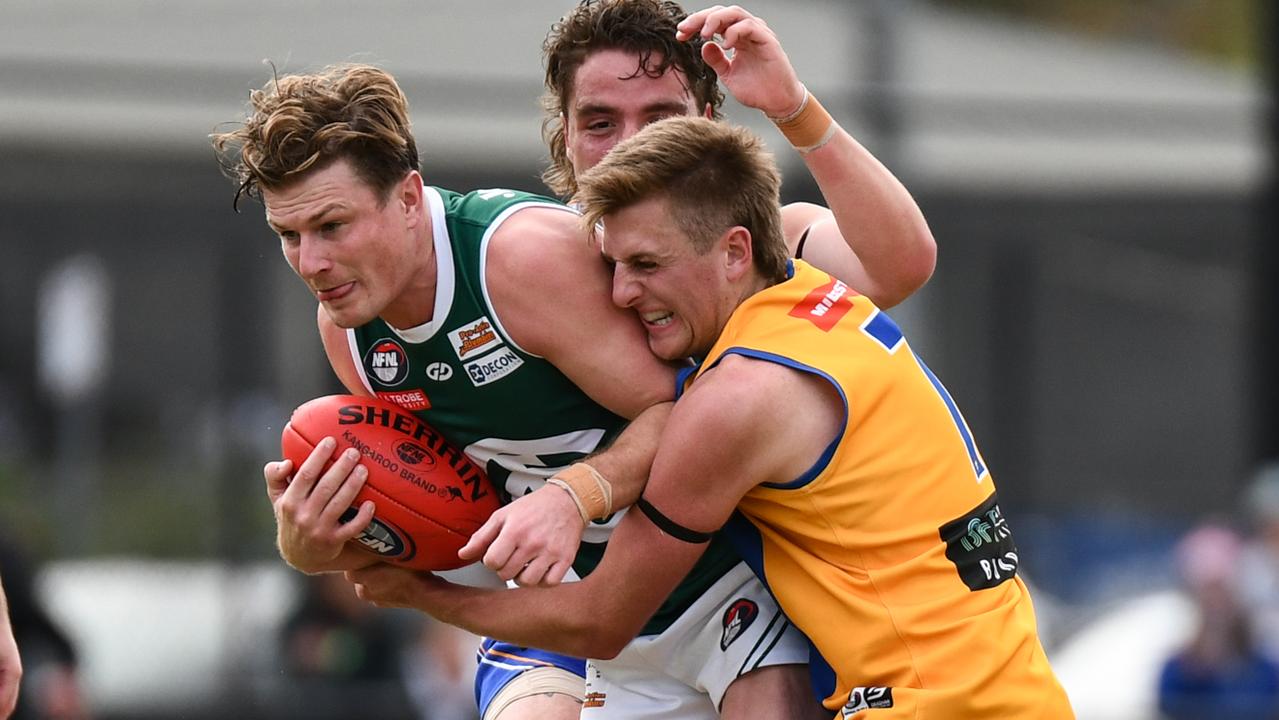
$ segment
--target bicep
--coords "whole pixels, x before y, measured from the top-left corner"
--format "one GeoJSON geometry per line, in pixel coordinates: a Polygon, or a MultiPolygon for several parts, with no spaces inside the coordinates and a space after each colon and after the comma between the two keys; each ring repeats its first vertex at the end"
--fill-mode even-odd
{"type": "Polygon", "coordinates": [[[703,377],[675,404],[661,436],[644,498],[671,521],[693,531],[710,532],[717,530],[725,523],[742,496],[757,484],[771,475],[768,447],[760,444],[759,418],[752,406],[735,401],[735,390],[719,378],[703,377]]]}
{"type": "Polygon", "coordinates": [[[674,406],[658,445],[658,453],[643,497],[671,520],[691,530],[709,532],[721,528],[743,496],[761,482],[789,482],[812,468],[830,443],[840,435],[844,420],[842,400],[825,379],[772,362],[731,354],[697,380],[674,406]]]}
{"type": "Polygon", "coordinates": [[[567,215],[537,229],[542,235],[522,238],[498,232],[490,246],[487,278],[494,307],[513,340],[528,351],[546,358],[591,398],[614,413],[630,419],[652,405],[673,398],[675,368],[651,354],[643,328],[633,312],[613,305],[611,272],[596,249],[576,226],[576,218],[567,215]]]}

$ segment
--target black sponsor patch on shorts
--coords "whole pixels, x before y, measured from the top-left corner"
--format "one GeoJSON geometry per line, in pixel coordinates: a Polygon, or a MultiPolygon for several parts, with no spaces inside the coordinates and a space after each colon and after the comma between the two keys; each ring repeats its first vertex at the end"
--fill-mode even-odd
{"type": "Polygon", "coordinates": [[[995,587],[1015,576],[1019,562],[1017,550],[1011,532],[998,504],[997,493],[992,493],[982,504],[939,528],[940,537],[946,544],[946,555],[956,567],[963,582],[973,591],[995,587]]]}

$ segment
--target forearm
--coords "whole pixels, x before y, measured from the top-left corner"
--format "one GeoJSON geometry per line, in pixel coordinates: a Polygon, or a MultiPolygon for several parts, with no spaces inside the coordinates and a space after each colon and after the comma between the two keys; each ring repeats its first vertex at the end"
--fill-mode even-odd
{"type": "Polygon", "coordinates": [[[617,509],[631,505],[637,500],[646,485],[661,434],[674,403],[664,402],[650,407],[634,419],[607,449],[589,458],[588,462],[610,482],[613,492],[613,508],[617,509]]]}
{"type": "Polygon", "coordinates": [[[534,647],[575,656],[610,659],[636,634],[617,623],[608,621],[589,595],[589,588],[577,581],[550,588],[538,587],[511,589],[460,588],[446,593],[447,602],[434,602],[428,607],[418,607],[440,620],[478,635],[490,637],[521,646],[534,647]]]}
{"type": "Polygon", "coordinates": [[[876,157],[844,130],[837,128],[830,142],[801,156],[830,208],[841,236],[859,259],[874,286],[871,298],[883,308],[895,305],[925,283],[935,267],[936,244],[922,212],[908,190],[876,157]]]}
{"type": "Polygon", "coordinates": [[[478,634],[517,644],[538,647],[581,657],[611,658],[630,642],[704,551],[705,546],[676,542],[663,534],[645,518],[628,515],[615,532],[599,566],[584,580],[551,587],[524,587],[516,589],[492,589],[458,586],[431,575],[413,574],[410,586],[401,584],[406,574],[379,568],[352,573],[357,582],[367,583],[379,604],[410,607],[427,613],[442,621],[478,634]]]}

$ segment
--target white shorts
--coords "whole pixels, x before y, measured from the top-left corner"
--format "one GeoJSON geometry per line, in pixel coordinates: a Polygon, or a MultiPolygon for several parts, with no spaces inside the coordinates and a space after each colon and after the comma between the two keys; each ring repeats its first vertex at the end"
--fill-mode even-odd
{"type": "Polygon", "coordinates": [[[745,563],[740,563],[722,577],[660,635],[638,637],[615,658],[607,661],[587,660],[586,697],[582,712],[582,720],[620,720],[657,717],[682,720],[718,719],[718,709],[728,685],[739,676],[763,666],[808,663],[810,643],[786,618],[773,598],[745,563]]]}

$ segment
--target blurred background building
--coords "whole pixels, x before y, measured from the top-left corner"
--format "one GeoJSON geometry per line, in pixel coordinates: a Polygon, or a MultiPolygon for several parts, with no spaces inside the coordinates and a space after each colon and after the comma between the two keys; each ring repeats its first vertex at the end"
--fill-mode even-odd
{"type": "MultiPolygon", "coordinates": [[[[232,209],[234,186],[219,174],[207,135],[242,114],[249,92],[278,72],[309,71],[334,61],[371,61],[393,71],[409,94],[427,182],[462,189],[499,186],[538,191],[545,153],[538,134],[541,37],[572,0],[392,0],[364,3],[215,0],[0,0],[0,527],[42,565],[39,588],[55,616],[79,642],[84,697],[97,717],[277,717],[284,662],[265,645],[305,603],[306,588],[278,562],[259,467],[277,456],[279,432],[294,405],[337,389],[315,334],[313,301],[282,261],[256,202],[232,209]]],[[[1153,659],[1181,637],[1172,632],[1130,636],[1096,624],[1142,600],[1189,636],[1188,607],[1175,594],[1174,543],[1209,515],[1241,523],[1240,498],[1261,461],[1279,456],[1279,256],[1273,164],[1275,10],[1265,0],[754,0],[745,5],[774,27],[805,82],[852,132],[905,180],[928,218],[940,249],[935,278],[893,314],[962,405],[1000,484],[1053,653],[1083,718],[1135,718],[1154,711],[1153,659]],[[1137,672],[1135,698],[1105,705],[1103,648],[1137,672]],[[1082,646],[1089,632],[1110,640],[1082,646]]],[[[779,152],[788,200],[821,200],[797,156],[762,118],[729,103],[729,119],[754,127],[779,152]]]]}

